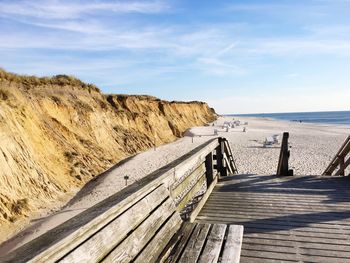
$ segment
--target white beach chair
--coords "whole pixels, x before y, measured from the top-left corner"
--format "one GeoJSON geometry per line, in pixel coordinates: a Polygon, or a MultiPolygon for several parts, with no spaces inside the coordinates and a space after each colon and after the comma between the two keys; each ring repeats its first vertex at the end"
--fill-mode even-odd
{"type": "Polygon", "coordinates": [[[274,144],[278,144],[279,143],[278,138],[279,140],[279,135],[277,134],[276,134],[272,135],[272,136],[274,143],[274,144]]]}
{"type": "Polygon", "coordinates": [[[263,145],[264,148],[270,146],[272,146],[274,144],[274,140],[273,137],[266,137],[264,142],[263,145]]]}

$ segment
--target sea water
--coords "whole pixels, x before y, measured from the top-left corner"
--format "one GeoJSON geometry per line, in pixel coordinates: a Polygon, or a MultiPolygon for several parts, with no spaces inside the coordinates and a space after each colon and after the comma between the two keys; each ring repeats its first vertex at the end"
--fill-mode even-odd
{"type": "Polygon", "coordinates": [[[304,112],[282,113],[269,113],[247,114],[230,114],[229,116],[255,117],[263,117],[276,119],[281,120],[287,120],[292,121],[312,123],[327,124],[333,124],[350,125],[350,111],[330,111],[326,112],[304,112]]]}

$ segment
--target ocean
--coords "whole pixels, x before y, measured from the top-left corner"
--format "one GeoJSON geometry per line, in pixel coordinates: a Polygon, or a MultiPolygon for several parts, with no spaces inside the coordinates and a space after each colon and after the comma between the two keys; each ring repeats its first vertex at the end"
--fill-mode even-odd
{"type": "Polygon", "coordinates": [[[310,123],[327,124],[346,125],[350,125],[350,111],[331,111],[327,112],[306,112],[284,113],[271,113],[249,114],[230,114],[229,116],[261,117],[274,118],[272,119],[293,121],[310,123]]]}

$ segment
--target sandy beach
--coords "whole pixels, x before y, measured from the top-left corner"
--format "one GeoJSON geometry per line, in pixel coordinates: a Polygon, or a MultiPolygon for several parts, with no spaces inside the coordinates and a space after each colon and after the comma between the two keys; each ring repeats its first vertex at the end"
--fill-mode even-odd
{"type": "Polygon", "coordinates": [[[214,129],[218,130],[218,136],[226,137],[230,142],[238,170],[240,174],[255,174],[270,175],[276,173],[280,144],[269,147],[263,147],[263,142],[265,138],[279,133],[280,140],[284,131],[290,132],[290,141],[291,150],[290,165],[296,175],[320,175],[326,167],[350,132],[350,126],[321,125],[257,118],[234,118],[244,122],[248,122],[248,125],[241,125],[231,129],[227,132],[221,127],[225,121],[232,121],[233,117],[221,117],[212,125],[193,128],[186,132],[186,136],[173,142],[139,154],[121,162],[111,169],[91,181],[70,200],[61,210],[33,220],[28,227],[0,246],[0,254],[5,254],[40,235],[106,198],[114,194],[125,187],[126,183],[124,179],[125,175],[129,176],[128,185],[172,161],[204,142],[215,137],[214,129]],[[243,127],[246,127],[246,132],[243,132],[243,127]]]}

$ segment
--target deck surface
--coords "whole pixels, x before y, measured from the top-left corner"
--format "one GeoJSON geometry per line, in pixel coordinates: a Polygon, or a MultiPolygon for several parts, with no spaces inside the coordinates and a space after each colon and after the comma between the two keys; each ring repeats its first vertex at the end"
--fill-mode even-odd
{"type": "Polygon", "coordinates": [[[326,177],[304,176],[284,177],[248,175],[236,175],[225,178],[218,183],[195,221],[200,222],[238,224],[244,225],[244,231],[241,258],[241,262],[315,262],[319,263],[350,262],[350,179],[342,177],[326,177]]]}

